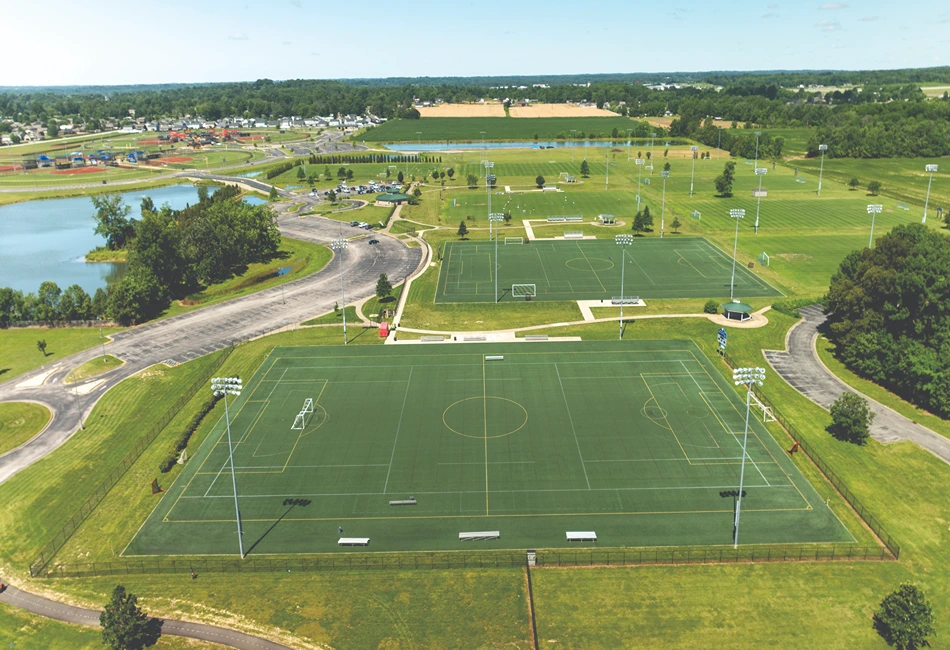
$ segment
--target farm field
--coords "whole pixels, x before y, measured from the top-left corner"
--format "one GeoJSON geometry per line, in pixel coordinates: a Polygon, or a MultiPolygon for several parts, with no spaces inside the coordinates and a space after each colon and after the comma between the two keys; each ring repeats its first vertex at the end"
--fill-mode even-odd
{"type": "MultiPolygon", "coordinates": [[[[714,372],[698,349],[686,341],[656,341],[648,343],[552,344],[539,348],[500,344],[482,348],[276,348],[246,385],[245,395],[234,402],[231,428],[246,544],[257,554],[333,552],[340,535],[371,538],[370,550],[460,549],[458,532],[501,530],[501,539],[480,542],[478,548],[564,547],[564,530],[597,530],[599,546],[714,545],[731,543],[733,502],[719,493],[738,482],[744,413],[736,393],[714,372]],[[401,389],[375,393],[373,413],[356,407],[374,387],[398,385],[401,389]],[[307,399],[312,399],[312,412],[295,418],[307,399]],[[408,499],[413,503],[394,507],[391,501],[408,499]]],[[[233,551],[234,504],[232,485],[225,475],[229,455],[224,423],[220,422],[122,555],[218,554],[233,551]]],[[[855,542],[854,538],[828,509],[767,432],[757,424],[749,454],[746,543],[855,542]]]]}

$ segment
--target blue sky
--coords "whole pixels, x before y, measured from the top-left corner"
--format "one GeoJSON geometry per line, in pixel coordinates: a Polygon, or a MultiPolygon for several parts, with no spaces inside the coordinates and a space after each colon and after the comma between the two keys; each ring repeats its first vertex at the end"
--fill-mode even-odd
{"type": "Polygon", "coordinates": [[[49,0],[37,5],[21,2],[6,5],[2,19],[5,59],[0,85],[114,84],[316,78],[781,69],[867,69],[940,66],[950,64],[950,6],[937,1],[789,1],[586,0],[462,0],[458,2],[385,2],[375,0],[341,3],[307,0],[244,0],[140,1],[96,0],[89,4],[49,0]]]}

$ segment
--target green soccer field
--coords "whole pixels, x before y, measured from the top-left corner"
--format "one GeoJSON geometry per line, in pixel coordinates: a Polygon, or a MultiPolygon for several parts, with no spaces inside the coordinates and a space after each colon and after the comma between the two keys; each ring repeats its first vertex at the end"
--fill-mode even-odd
{"type": "MultiPolygon", "coordinates": [[[[586,300],[607,299],[620,296],[623,278],[623,294],[648,299],[675,298],[728,298],[733,266],[732,259],[705,239],[673,236],[662,239],[636,239],[625,251],[626,265],[621,279],[621,248],[612,240],[538,241],[522,244],[505,244],[503,239],[498,242],[498,302],[525,299],[512,294],[512,284],[535,285],[534,300],[586,300]]],[[[494,243],[447,242],[443,250],[436,302],[493,302],[495,298],[494,243]]],[[[739,298],[778,296],[782,294],[746,268],[737,265],[734,297],[739,298]]]]}
{"type": "MultiPolygon", "coordinates": [[[[733,535],[733,491],[739,482],[745,404],[688,340],[627,343],[490,344],[475,346],[391,346],[375,348],[275,348],[229,408],[245,547],[253,554],[337,552],[339,535],[370,538],[370,551],[555,547],[567,545],[565,531],[596,531],[600,546],[729,545],[733,535]],[[499,531],[501,537],[491,541],[460,543],[459,532],[499,531]],[[308,397],[316,404],[302,431],[293,429],[295,417],[308,397]],[[416,498],[416,505],[392,506],[389,501],[416,498]]],[[[187,465],[125,551],[124,556],[236,553],[235,513],[226,432],[223,420],[187,465]]],[[[754,417],[747,457],[741,540],[746,543],[853,542],[853,538],[754,417]]]]}

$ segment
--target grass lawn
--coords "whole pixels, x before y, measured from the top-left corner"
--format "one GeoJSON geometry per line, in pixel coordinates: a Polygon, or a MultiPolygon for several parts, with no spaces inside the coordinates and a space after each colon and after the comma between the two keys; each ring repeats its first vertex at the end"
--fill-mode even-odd
{"type": "Polygon", "coordinates": [[[110,355],[104,355],[89,361],[70,371],[66,377],[64,383],[73,383],[82,381],[102,374],[122,365],[122,361],[110,355]]]}
{"type": "MultiPolygon", "coordinates": [[[[7,381],[41,366],[50,366],[57,363],[63,358],[77,352],[100,344],[99,328],[9,328],[0,330],[0,381],[7,381]],[[46,356],[37,349],[36,344],[39,339],[45,340],[47,344],[46,356]]],[[[103,328],[102,333],[105,337],[121,330],[116,328],[103,328]]]]}
{"type": "Polygon", "coordinates": [[[45,407],[39,404],[24,402],[2,402],[0,406],[0,455],[5,453],[17,447],[31,439],[45,427],[51,416],[50,411],[45,407]]]}
{"type": "Polygon", "coordinates": [[[489,140],[531,140],[537,138],[543,140],[570,138],[572,129],[585,133],[589,137],[610,138],[613,129],[617,129],[622,133],[627,129],[634,129],[640,123],[630,118],[618,116],[614,117],[543,118],[528,119],[496,118],[429,118],[418,120],[392,120],[372,128],[356,137],[359,142],[416,142],[420,139],[424,142],[449,140],[474,142],[483,140],[482,131],[489,140]]]}
{"type": "MultiPolygon", "coordinates": [[[[343,324],[343,309],[337,311],[328,313],[300,324],[304,325],[312,325],[343,324]]],[[[355,307],[348,305],[345,309],[346,321],[350,324],[355,324],[359,322],[356,312],[355,307]]]]}
{"type": "Polygon", "coordinates": [[[250,264],[244,272],[221,283],[211,286],[191,295],[181,301],[176,301],[163,313],[162,317],[170,317],[199,307],[213,304],[252,293],[307,276],[320,270],[332,259],[332,253],[327,246],[283,237],[277,255],[268,262],[250,264]],[[281,269],[289,269],[281,274],[281,269]]]}

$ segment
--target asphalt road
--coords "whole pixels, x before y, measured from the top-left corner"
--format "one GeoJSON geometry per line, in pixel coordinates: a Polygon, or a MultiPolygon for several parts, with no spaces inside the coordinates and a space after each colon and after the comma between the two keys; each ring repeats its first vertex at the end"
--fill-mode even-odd
{"type": "MultiPolygon", "coordinates": [[[[326,268],[310,276],[239,298],[117,333],[106,347],[109,354],[123,360],[125,364],[104,375],[67,389],[62,382],[69,370],[101,354],[99,346],[77,353],[56,364],[54,371],[40,382],[38,378],[51,369],[40,369],[0,384],[0,401],[34,401],[48,406],[54,415],[47,428],[30,442],[0,457],[0,484],[58,447],[79,429],[81,411],[85,420],[100,397],[118,382],[155,363],[184,363],[236,343],[287,327],[331,310],[340,299],[340,261],[335,257],[326,268]],[[37,386],[21,386],[32,379],[37,386]]],[[[370,246],[367,237],[351,241],[343,256],[342,262],[347,302],[371,296],[380,273],[386,273],[394,285],[417,269],[422,259],[422,248],[409,248],[393,237],[377,236],[380,244],[370,246]]],[[[277,218],[281,233],[293,238],[322,243],[341,237],[353,237],[367,232],[335,221],[313,217],[303,218],[285,215],[277,218]]]]}
{"type": "MultiPolygon", "coordinates": [[[[787,352],[765,351],[765,356],[775,371],[798,391],[823,408],[828,409],[844,391],[860,394],[835,376],[823,365],[817,355],[816,344],[819,329],[827,318],[818,305],[799,310],[804,319],[794,326],[787,336],[787,352]]],[[[882,443],[891,443],[901,441],[912,441],[944,461],[950,464],[950,440],[910,420],[873,400],[867,397],[871,410],[876,414],[870,429],[871,436],[882,443]]]]}
{"type": "MultiPolygon", "coordinates": [[[[243,650],[288,650],[288,647],[268,640],[228,629],[203,624],[164,619],[157,619],[161,625],[161,631],[163,635],[179,636],[207,641],[243,650]]],[[[0,593],[0,602],[49,618],[69,623],[95,627],[100,627],[99,619],[100,611],[81,608],[53,601],[10,586],[0,593]]]]}

